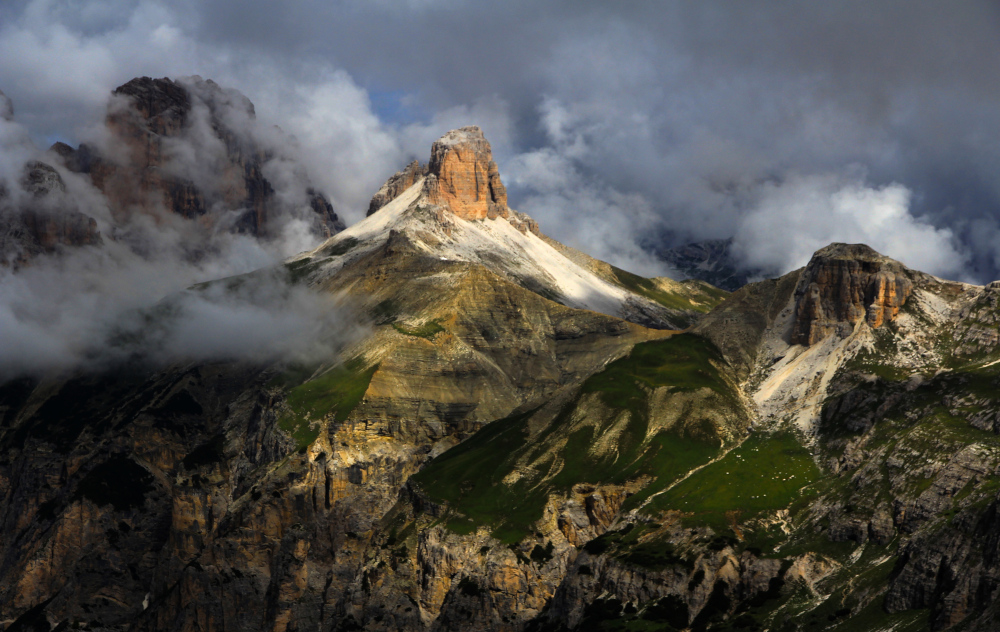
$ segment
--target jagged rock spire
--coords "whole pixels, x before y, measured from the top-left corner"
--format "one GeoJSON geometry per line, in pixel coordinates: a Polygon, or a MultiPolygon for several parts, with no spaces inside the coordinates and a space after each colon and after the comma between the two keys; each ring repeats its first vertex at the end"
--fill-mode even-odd
{"type": "Polygon", "coordinates": [[[421,197],[423,203],[448,211],[454,216],[468,221],[503,218],[522,233],[540,234],[539,226],[535,220],[508,207],[506,190],[500,178],[497,166],[492,157],[491,147],[478,126],[469,126],[447,132],[432,145],[430,160],[426,167],[415,161],[389,178],[372,198],[367,215],[375,213],[423,178],[421,197]]]}
{"type": "Polygon", "coordinates": [[[458,217],[469,220],[482,219],[488,217],[507,216],[507,197],[506,190],[500,179],[496,163],[492,159],[491,147],[478,126],[469,126],[448,132],[432,145],[425,189],[430,203],[448,207],[458,217]]]}

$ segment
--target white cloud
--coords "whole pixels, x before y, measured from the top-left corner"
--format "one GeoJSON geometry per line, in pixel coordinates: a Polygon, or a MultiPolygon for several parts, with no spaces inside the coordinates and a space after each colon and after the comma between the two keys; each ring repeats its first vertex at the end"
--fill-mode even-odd
{"type": "Polygon", "coordinates": [[[961,274],[966,258],[959,248],[951,230],[936,228],[910,213],[913,194],[909,189],[896,183],[878,187],[869,185],[861,174],[854,174],[794,175],[779,183],[766,183],[759,188],[755,204],[740,216],[736,227],[735,252],[750,266],[776,273],[783,273],[805,265],[814,252],[832,242],[864,243],[912,268],[951,278],[961,274]]]}
{"type": "Polygon", "coordinates": [[[624,194],[612,188],[584,177],[568,157],[551,148],[516,155],[509,163],[510,185],[523,189],[519,210],[537,218],[544,218],[539,227],[543,232],[594,257],[635,273],[650,276],[664,275],[666,266],[638,246],[639,237],[658,224],[659,219],[645,199],[638,194],[624,194]]]}

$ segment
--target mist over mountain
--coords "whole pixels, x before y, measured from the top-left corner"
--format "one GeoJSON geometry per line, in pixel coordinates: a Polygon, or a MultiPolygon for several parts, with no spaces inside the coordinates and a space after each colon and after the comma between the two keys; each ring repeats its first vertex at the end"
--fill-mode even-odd
{"type": "Polygon", "coordinates": [[[113,10],[86,3],[19,1],[0,6],[0,87],[14,100],[29,131],[45,145],[59,139],[77,146],[103,117],[107,93],[135,76],[205,76],[246,93],[267,120],[296,136],[314,180],[348,224],[362,217],[372,191],[448,129],[477,123],[493,141],[514,205],[545,223],[554,237],[626,269],[649,275],[668,271],[637,244],[648,233],[667,228],[676,237],[666,247],[710,239],[736,238],[748,263],[778,275],[805,264],[811,251],[831,241],[862,242],[932,273],[984,283],[999,277],[996,249],[1000,201],[995,184],[996,145],[988,140],[1000,132],[992,70],[1000,53],[994,4],[975,1],[945,13],[933,2],[841,3],[837,8],[783,3],[750,9],[688,4],[615,7],[594,3],[514,3],[485,7],[462,1],[403,3],[244,3],[237,9],[225,3],[119,2],[113,10]],[[811,200],[804,223],[789,222],[792,197],[811,200]],[[785,257],[778,255],[784,243],[811,244],[785,257]]]}
{"type": "Polygon", "coordinates": [[[257,275],[235,292],[184,291],[194,284],[269,268],[344,228],[327,199],[312,187],[307,170],[286,151],[295,141],[279,130],[256,125],[253,104],[242,94],[197,77],[183,80],[136,78],[109,95],[108,114],[95,143],[73,147],[59,142],[47,150],[38,147],[14,115],[12,106],[0,125],[4,159],[0,171],[0,336],[0,372],[5,376],[82,366],[102,367],[136,358],[157,363],[180,359],[297,357],[333,351],[357,325],[352,318],[339,318],[336,305],[292,284],[279,270],[257,275]]]}
{"type": "Polygon", "coordinates": [[[0,632],[299,632],[622,632],[990,632],[1000,628],[1000,290],[999,94],[1000,9],[987,2],[775,3],[476,3],[465,0],[230,2],[16,0],[0,3],[0,477],[0,632]]]}

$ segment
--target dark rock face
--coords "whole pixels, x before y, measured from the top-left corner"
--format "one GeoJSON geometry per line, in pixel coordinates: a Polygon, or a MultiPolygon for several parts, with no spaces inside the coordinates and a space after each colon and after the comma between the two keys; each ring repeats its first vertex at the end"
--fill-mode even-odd
{"type": "Polygon", "coordinates": [[[878,254],[867,246],[861,245],[833,244],[817,252],[806,268],[796,291],[796,314],[791,337],[792,344],[811,345],[846,326],[851,326],[863,319],[873,329],[895,319],[904,303],[913,291],[913,284],[902,265],[878,254]]]}
{"type": "Polygon", "coordinates": [[[309,199],[309,203],[310,207],[317,217],[318,222],[317,226],[322,237],[328,238],[345,228],[345,225],[337,215],[332,205],[326,197],[321,193],[309,187],[306,192],[309,199]]]}
{"type": "Polygon", "coordinates": [[[101,244],[101,237],[95,220],[81,213],[75,212],[66,212],[57,214],[29,213],[24,214],[23,219],[27,234],[31,241],[44,251],[51,252],[59,246],[92,246],[101,244]]]}
{"type": "MultiPolygon", "coordinates": [[[[956,516],[946,530],[924,534],[901,547],[895,575],[886,594],[885,607],[888,612],[898,612],[909,609],[928,608],[932,610],[932,622],[934,629],[947,629],[976,614],[995,608],[1000,582],[1000,520],[997,503],[993,502],[982,514],[963,512],[956,516]]],[[[984,616],[987,624],[972,629],[996,629],[989,626],[996,621],[984,616]]]]}
{"type": "MultiPolygon", "coordinates": [[[[86,145],[76,150],[60,143],[52,147],[70,169],[89,174],[95,185],[106,195],[115,216],[123,220],[136,211],[155,214],[165,212],[212,223],[220,221],[224,213],[238,211],[236,219],[228,219],[230,230],[268,237],[276,228],[277,216],[292,210],[283,207],[272,184],[262,172],[272,153],[260,145],[248,131],[256,116],[253,104],[242,94],[197,77],[180,81],[144,77],[132,80],[113,91],[116,97],[105,122],[122,155],[102,155],[86,145]]],[[[300,177],[302,204],[313,210],[314,230],[318,236],[330,236],[345,227],[326,198],[312,188],[305,176],[300,177]]]]}
{"type": "Polygon", "coordinates": [[[50,165],[37,161],[31,161],[24,166],[20,187],[26,195],[13,201],[0,195],[0,225],[2,229],[0,236],[0,264],[17,268],[23,266],[38,254],[51,253],[62,247],[94,246],[101,243],[101,237],[94,219],[76,210],[71,200],[67,199],[65,184],[58,172],[50,165]]]}
{"type": "Polygon", "coordinates": [[[417,161],[413,161],[402,170],[393,175],[389,179],[372,198],[366,216],[370,216],[397,197],[427,173],[427,168],[417,161]]]}

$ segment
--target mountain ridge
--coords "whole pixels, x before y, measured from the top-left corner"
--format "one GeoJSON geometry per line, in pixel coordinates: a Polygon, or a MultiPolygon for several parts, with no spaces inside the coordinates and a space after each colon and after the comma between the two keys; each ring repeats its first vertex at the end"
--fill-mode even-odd
{"type": "MultiPolygon", "coordinates": [[[[1000,429],[1000,285],[975,286],[936,279],[859,245],[833,244],[817,252],[804,268],[724,294],[703,286],[637,277],[549,239],[531,219],[509,208],[488,145],[479,128],[462,128],[434,145],[426,168],[412,162],[374,194],[367,218],[277,268],[285,282],[320,293],[365,323],[356,340],[311,362],[181,362],[152,370],[130,366],[0,384],[0,529],[0,620],[6,629],[291,630],[782,630],[991,629],[1000,618],[997,608],[1000,429]]],[[[251,282],[246,275],[220,281],[221,289],[251,282]]]]}

